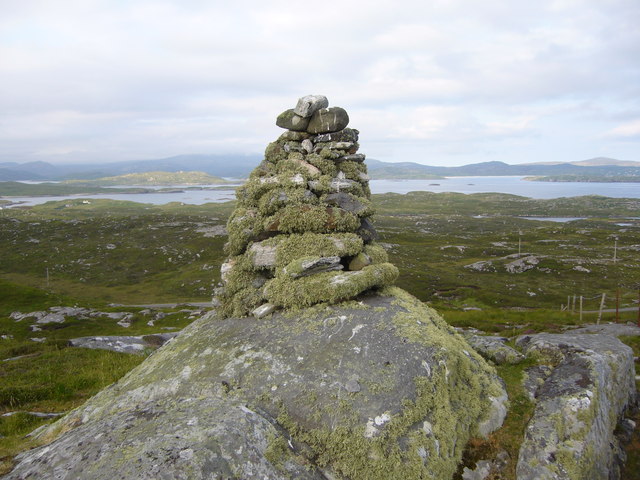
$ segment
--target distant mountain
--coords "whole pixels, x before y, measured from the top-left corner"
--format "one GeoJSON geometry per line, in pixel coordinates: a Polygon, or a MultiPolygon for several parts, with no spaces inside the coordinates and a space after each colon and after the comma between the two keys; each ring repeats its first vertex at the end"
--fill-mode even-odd
{"type": "Polygon", "coordinates": [[[263,156],[255,155],[181,155],[167,158],[135,161],[127,161],[99,164],[76,164],[54,165],[44,162],[34,162],[19,164],[11,162],[5,163],[0,163],[0,180],[54,180],[77,179],[95,179],[104,177],[153,171],[175,172],[189,170],[201,171],[210,175],[222,177],[241,178],[246,177],[260,162],[263,156]]]}
{"type": "Polygon", "coordinates": [[[640,168],[640,162],[634,161],[627,161],[614,159],[607,157],[596,157],[589,159],[580,161],[570,162],[542,162],[530,163],[527,165],[557,165],[565,163],[578,166],[621,166],[636,167],[640,168]]]}
{"type": "Polygon", "coordinates": [[[540,176],[563,175],[625,176],[640,175],[640,166],[624,166],[612,165],[590,166],[581,166],[570,163],[550,164],[526,164],[510,165],[503,162],[486,162],[455,167],[447,167],[429,166],[410,162],[394,163],[383,162],[376,160],[367,160],[369,173],[372,178],[410,178],[411,171],[423,175],[448,176],[540,176]]]}
{"type": "MultiPolygon", "coordinates": [[[[172,172],[197,170],[217,177],[245,178],[260,162],[263,156],[257,155],[181,155],[162,159],[120,162],[86,165],[53,165],[43,162],[34,162],[22,164],[12,163],[0,163],[0,180],[46,180],[91,179],[154,171],[172,172]]],[[[512,165],[497,161],[472,164],[456,167],[431,166],[413,162],[393,163],[370,159],[366,162],[370,176],[374,179],[433,179],[449,176],[527,176],[582,175],[617,177],[640,175],[640,162],[630,162],[601,157],[577,162],[558,163],[550,162],[512,165]]]]}

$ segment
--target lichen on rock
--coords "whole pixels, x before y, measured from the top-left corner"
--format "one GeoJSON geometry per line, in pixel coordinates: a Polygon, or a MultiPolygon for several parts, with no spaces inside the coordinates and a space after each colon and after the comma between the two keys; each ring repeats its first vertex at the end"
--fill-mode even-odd
{"type": "Polygon", "coordinates": [[[229,235],[226,251],[230,258],[224,265],[223,283],[216,298],[221,317],[248,315],[263,304],[284,308],[303,308],[319,303],[333,303],[351,299],[368,290],[392,285],[398,274],[396,267],[389,263],[385,251],[374,242],[377,236],[371,220],[374,211],[371,201],[364,155],[358,153],[359,130],[348,128],[349,116],[341,107],[328,108],[328,100],[322,95],[309,95],[299,99],[295,109],[289,109],[279,115],[276,124],[288,130],[267,146],[264,160],[250,175],[247,183],[237,190],[238,205],[229,220],[227,228],[229,235]],[[339,257],[330,270],[318,268],[299,276],[290,274],[309,255],[320,258],[339,257]]]}

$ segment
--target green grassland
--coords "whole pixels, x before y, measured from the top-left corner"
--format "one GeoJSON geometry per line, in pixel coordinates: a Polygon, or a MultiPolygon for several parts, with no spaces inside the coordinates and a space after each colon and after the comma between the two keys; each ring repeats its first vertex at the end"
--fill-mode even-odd
{"type": "MultiPolygon", "coordinates": [[[[140,335],[184,327],[192,319],[179,308],[166,310],[166,317],[149,327],[139,307],[116,307],[109,304],[210,302],[224,257],[225,225],[235,202],[194,206],[175,203],[160,206],[119,201],[74,199],[21,208],[0,209],[0,327],[0,376],[0,414],[18,411],[64,412],[78,405],[142,361],[142,356],[67,347],[67,339],[87,335],[140,335]],[[125,328],[112,321],[94,319],[44,325],[37,336],[47,336],[46,342],[34,342],[29,322],[10,319],[12,311],[28,312],[62,305],[92,307],[107,311],[129,311],[134,315],[131,327],[125,328]]],[[[576,298],[583,297],[584,311],[597,311],[602,293],[606,293],[606,308],[614,308],[617,291],[621,308],[637,307],[640,258],[640,200],[607,198],[594,196],[548,200],[533,200],[511,195],[414,192],[406,195],[389,194],[372,196],[377,210],[375,225],[391,259],[400,269],[399,286],[438,309],[449,323],[512,337],[526,331],[558,331],[565,325],[580,323],[576,298]],[[525,219],[520,217],[570,217],[586,218],[564,223],[525,219]]],[[[491,446],[481,443],[468,455],[479,458],[483,449],[499,446],[517,454],[517,440],[532,408],[518,387],[523,365],[502,368],[501,373],[517,405],[491,446]]],[[[9,468],[14,454],[32,445],[24,435],[48,420],[20,413],[0,419],[0,472],[9,468]]],[[[619,321],[636,321],[637,310],[620,312],[619,321]]],[[[595,322],[598,313],[583,313],[582,322],[595,322]]],[[[606,312],[602,321],[613,321],[616,313],[606,312]]],[[[637,339],[624,339],[637,350],[637,339]]]]}

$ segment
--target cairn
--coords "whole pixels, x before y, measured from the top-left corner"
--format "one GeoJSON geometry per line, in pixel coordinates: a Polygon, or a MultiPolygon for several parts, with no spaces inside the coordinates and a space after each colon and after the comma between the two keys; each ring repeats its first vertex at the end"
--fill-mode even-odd
{"type": "Polygon", "coordinates": [[[365,155],[357,153],[359,130],[348,128],[349,118],[347,112],[339,107],[328,108],[328,98],[317,94],[300,98],[295,108],[287,110],[277,117],[276,125],[286,130],[278,139],[267,146],[264,160],[254,169],[245,185],[237,189],[237,206],[227,224],[229,238],[225,250],[229,258],[221,267],[222,287],[218,289],[216,299],[222,316],[243,316],[251,313],[259,319],[279,308],[304,308],[320,303],[334,303],[351,299],[368,290],[392,284],[398,276],[398,269],[389,262],[385,250],[376,243],[377,234],[370,220],[374,212],[370,199],[369,179],[364,161],[365,155]]]}

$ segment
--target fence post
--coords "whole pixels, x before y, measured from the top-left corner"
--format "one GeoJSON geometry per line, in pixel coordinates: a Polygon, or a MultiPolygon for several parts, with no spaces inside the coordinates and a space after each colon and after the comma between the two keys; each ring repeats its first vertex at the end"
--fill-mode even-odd
{"type": "Polygon", "coordinates": [[[602,295],[599,311],[597,322],[599,325],[602,317],[603,306],[604,308],[605,298],[606,294],[604,292],[602,295]]]}
{"type": "Polygon", "coordinates": [[[582,323],[583,317],[583,296],[581,295],[579,299],[579,317],[580,323],[582,323]]]}

